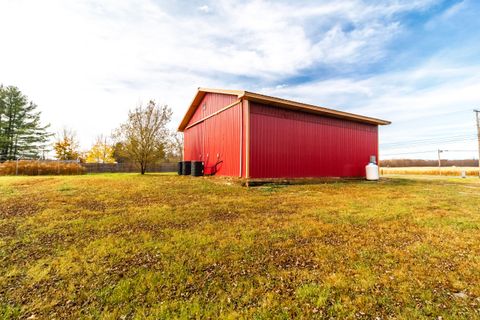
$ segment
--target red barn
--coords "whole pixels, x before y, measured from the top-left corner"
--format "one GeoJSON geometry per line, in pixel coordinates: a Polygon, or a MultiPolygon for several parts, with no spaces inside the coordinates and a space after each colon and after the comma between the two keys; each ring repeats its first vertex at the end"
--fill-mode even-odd
{"type": "Polygon", "coordinates": [[[199,88],[178,129],[184,133],[184,161],[203,161],[205,166],[205,174],[249,178],[293,178],[316,177],[365,177],[365,166],[373,154],[378,158],[378,125],[388,125],[390,122],[382,120],[245,91],[199,88]]]}

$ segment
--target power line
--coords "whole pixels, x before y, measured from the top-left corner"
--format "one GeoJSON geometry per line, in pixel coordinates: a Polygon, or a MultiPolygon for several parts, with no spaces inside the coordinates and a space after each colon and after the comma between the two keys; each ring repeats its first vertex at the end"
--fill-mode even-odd
{"type": "Polygon", "coordinates": [[[406,143],[419,142],[436,140],[442,140],[446,139],[459,138],[470,137],[476,135],[472,133],[467,133],[469,134],[454,135],[433,137],[420,139],[408,140],[401,141],[389,142],[388,144],[406,143]]]}
{"type": "MultiPolygon", "coordinates": [[[[423,145],[428,144],[448,144],[456,142],[466,142],[476,140],[478,141],[479,174],[480,178],[480,110],[474,109],[476,117],[477,131],[477,135],[467,134],[455,135],[453,136],[435,137],[405,141],[399,141],[387,143],[379,144],[383,148],[392,149],[396,149],[409,148],[423,145]]],[[[393,153],[382,154],[382,157],[386,157],[399,155],[403,155],[432,153],[436,152],[438,156],[439,166],[440,168],[441,164],[441,159],[440,154],[444,152],[473,152],[478,150],[444,150],[438,149],[436,150],[416,151],[393,153]]],[[[456,111],[451,113],[460,113],[463,111],[456,111]]]]}
{"type": "Polygon", "coordinates": [[[474,152],[477,150],[447,150],[445,151],[454,152],[474,152]]]}
{"type": "Polygon", "coordinates": [[[464,139],[460,140],[440,141],[417,144],[406,144],[398,145],[386,146],[380,145],[381,148],[386,149],[401,149],[409,147],[419,147],[427,145],[432,146],[430,145],[450,144],[464,143],[468,143],[472,142],[476,140],[476,138],[474,139],[464,139]]]}
{"type": "Polygon", "coordinates": [[[393,146],[412,145],[417,145],[433,143],[453,142],[472,141],[478,139],[475,137],[470,137],[472,138],[468,138],[458,139],[460,138],[454,139],[434,140],[429,141],[417,142],[408,142],[398,143],[392,144],[394,143],[386,144],[381,143],[380,145],[386,147],[390,147],[388,146],[395,147],[393,146]]]}
{"type": "MultiPolygon", "coordinates": [[[[401,151],[404,150],[410,150],[421,149],[425,146],[430,147],[432,147],[432,144],[427,145],[410,145],[396,146],[386,147],[380,146],[380,149],[385,152],[394,152],[397,150],[401,151]]],[[[438,143],[437,145],[449,145],[453,147],[457,147],[457,145],[455,144],[451,144],[455,142],[446,142],[442,143],[438,143]]],[[[474,151],[476,150],[471,150],[474,151]]]]}
{"type": "MultiPolygon", "coordinates": [[[[420,151],[396,153],[384,154],[386,155],[380,154],[383,156],[390,156],[408,154],[417,154],[430,153],[434,153],[438,152],[438,149],[436,150],[420,151]]],[[[440,150],[443,152],[474,152],[477,150],[440,150]]]]}
{"type": "Polygon", "coordinates": [[[405,145],[418,145],[434,143],[443,143],[456,142],[467,141],[476,140],[477,138],[472,135],[468,135],[470,136],[461,136],[446,138],[429,139],[421,140],[416,140],[399,142],[385,143],[383,143],[379,144],[383,147],[391,147],[405,145]]]}
{"type": "Polygon", "coordinates": [[[465,109],[448,112],[430,113],[428,115],[422,116],[424,115],[416,116],[415,115],[415,119],[428,119],[440,117],[443,117],[447,115],[456,114],[464,114],[468,111],[471,111],[470,107],[469,109],[465,109]]]}
{"type": "Polygon", "coordinates": [[[431,150],[427,151],[423,151],[413,152],[409,152],[399,153],[391,154],[381,155],[384,156],[401,155],[406,154],[415,154],[432,153],[437,152],[437,150],[431,150]]]}

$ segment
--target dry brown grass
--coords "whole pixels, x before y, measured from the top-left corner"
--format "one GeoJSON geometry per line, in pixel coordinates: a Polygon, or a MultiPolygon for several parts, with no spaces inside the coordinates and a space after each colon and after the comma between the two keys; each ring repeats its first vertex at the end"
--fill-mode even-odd
{"type": "Polygon", "coordinates": [[[388,168],[382,167],[384,168],[380,168],[380,174],[383,175],[433,175],[456,176],[460,176],[463,170],[467,176],[478,176],[479,172],[477,167],[443,167],[439,169],[438,167],[396,167],[388,168]]]}
{"type": "Polygon", "coordinates": [[[7,161],[3,163],[0,163],[0,175],[71,175],[85,174],[85,168],[78,163],[72,162],[43,161],[27,160],[19,160],[17,165],[17,161],[7,161]]]}
{"type": "Polygon", "coordinates": [[[101,175],[35,177],[0,177],[0,252],[0,319],[289,319],[480,319],[480,179],[439,178],[435,180],[385,179],[378,182],[354,181],[290,186],[268,185],[246,188],[221,179],[168,175],[109,174],[101,175]]]}

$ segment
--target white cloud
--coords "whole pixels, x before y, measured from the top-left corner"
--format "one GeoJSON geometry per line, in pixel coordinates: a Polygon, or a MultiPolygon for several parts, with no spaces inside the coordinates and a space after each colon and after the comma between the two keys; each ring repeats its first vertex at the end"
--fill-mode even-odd
{"type": "MultiPolygon", "coordinates": [[[[36,1],[30,0],[5,0],[0,3],[0,29],[4,30],[0,55],[0,82],[17,85],[39,105],[46,121],[52,123],[54,132],[64,126],[71,127],[77,131],[83,147],[88,147],[99,133],[108,133],[126,118],[127,111],[139,102],[154,98],[173,107],[175,127],[180,120],[198,86],[257,89],[260,83],[277,85],[276,80],[291,76],[301,75],[304,69],[320,66],[344,68],[376,61],[384,57],[384,48],[403,28],[396,18],[397,14],[417,10],[426,10],[434,1],[385,1],[373,3],[356,0],[326,3],[308,2],[275,2],[256,0],[241,3],[231,0],[212,1],[193,8],[187,3],[181,8],[173,8],[153,0],[108,0],[104,1],[82,0],[73,2],[57,0],[36,1]]],[[[379,95],[376,86],[381,81],[344,79],[312,84],[295,88],[289,93],[301,100],[329,101],[328,97],[337,96],[340,105],[351,106],[345,97],[361,96],[365,99],[379,95]]],[[[395,93],[382,86],[384,93],[376,101],[388,102],[387,93],[395,93]]],[[[276,89],[280,95],[289,88],[280,86],[276,89]]],[[[372,104],[369,109],[376,112],[372,104]]]]}
{"type": "MultiPolygon", "coordinates": [[[[401,153],[440,149],[459,150],[469,150],[465,152],[451,152],[447,155],[451,158],[469,158],[476,157],[475,122],[472,110],[479,105],[478,93],[480,92],[480,65],[464,66],[453,65],[443,60],[435,60],[409,70],[376,75],[360,80],[348,78],[320,81],[294,86],[263,88],[263,92],[309,103],[390,120],[394,124],[381,128],[380,142],[384,145],[380,154],[390,155],[385,158],[406,157],[401,153]],[[404,142],[420,140],[418,139],[432,139],[431,143],[409,145],[404,142]],[[461,135],[458,141],[448,141],[449,139],[435,139],[461,135]]],[[[436,158],[436,152],[425,154],[411,154],[426,158],[436,158]]]]}
{"type": "Polygon", "coordinates": [[[452,19],[468,10],[468,5],[470,1],[468,0],[463,0],[453,5],[439,15],[430,20],[425,26],[426,28],[431,30],[439,27],[440,26],[444,25],[450,21],[452,21],[452,19]]]}
{"type": "Polygon", "coordinates": [[[209,13],[211,11],[209,6],[207,5],[203,5],[198,7],[199,11],[203,12],[204,13],[209,13]]]}

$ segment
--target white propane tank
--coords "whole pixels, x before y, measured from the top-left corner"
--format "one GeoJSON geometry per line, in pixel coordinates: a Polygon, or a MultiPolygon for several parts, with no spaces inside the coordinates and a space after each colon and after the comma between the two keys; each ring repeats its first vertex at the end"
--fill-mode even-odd
{"type": "Polygon", "coordinates": [[[379,180],[379,169],[377,165],[375,163],[375,158],[376,157],[372,156],[368,165],[366,165],[366,178],[367,180],[374,181],[379,180]]]}

